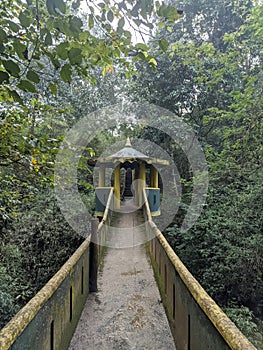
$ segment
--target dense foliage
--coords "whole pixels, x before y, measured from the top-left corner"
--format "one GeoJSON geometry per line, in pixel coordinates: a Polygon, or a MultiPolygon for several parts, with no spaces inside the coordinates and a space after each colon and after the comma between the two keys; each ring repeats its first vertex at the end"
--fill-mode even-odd
{"type": "Polygon", "coordinates": [[[178,213],[165,233],[170,243],[188,268],[247,336],[259,347],[263,340],[259,330],[262,323],[262,261],[263,233],[262,210],[263,203],[262,178],[263,131],[262,112],[262,84],[263,6],[248,0],[233,1],[181,0],[176,5],[185,12],[175,10],[173,1],[163,4],[152,1],[83,1],[43,0],[11,1],[5,0],[0,3],[0,237],[0,328],[45,283],[82,241],[66,223],[59,210],[52,190],[54,163],[59,146],[65,132],[87,113],[122,100],[148,101],[170,110],[182,118],[196,133],[205,153],[209,169],[209,191],[204,211],[193,228],[185,233],[181,232],[180,225],[186,213],[191,199],[192,175],[185,155],[167,135],[149,127],[131,128],[127,125],[118,126],[118,130],[108,130],[92,140],[92,144],[84,151],[79,171],[79,186],[83,200],[91,211],[93,205],[92,178],[86,160],[102,151],[119,136],[128,134],[151,140],[165,149],[175,160],[181,176],[183,194],[178,213]],[[138,38],[134,45],[131,39],[136,31],[138,38]],[[146,46],[144,31],[151,38],[146,46]]]}
{"type": "MultiPolygon", "coordinates": [[[[173,23],[182,15],[173,7],[150,0],[144,1],[112,1],[108,0],[94,1],[72,0],[68,1],[60,0],[29,0],[25,1],[19,0],[11,1],[3,0],[0,5],[0,100],[8,99],[22,102],[20,91],[37,92],[40,81],[46,79],[51,93],[56,94],[57,88],[57,80],[51,75],[46,75],[44,59],[51,63],[54,70],[58,72],[61,80],[65,82],[71,82],[74,73],[89,80],[96,80],[96,76],[93,71],[94,68],[100,67],[103,73],[114,70],[114,65],[121,64],[127,76],[134,70],[128,56],[132,52],[133,61],[142,60],[155,68],[156,62],[153,56],[149,55],[147,46],[142,43],[133,44],[130,28],[139,36],[142,42],[143,34],[153,30],[154,26],[151,22],[153,15],[158,23],[173,23]]],[[[164,39],[159,42],[162,45],[164,39]]]]}

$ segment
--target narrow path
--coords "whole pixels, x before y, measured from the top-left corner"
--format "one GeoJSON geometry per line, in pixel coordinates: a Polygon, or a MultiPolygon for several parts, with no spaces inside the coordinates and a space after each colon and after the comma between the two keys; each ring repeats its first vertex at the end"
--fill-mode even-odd
{"type": "MultiPolygon", "coordinates": [[[[146,252],[144,245],[131,246],[127,248],[118,249],[108,248],[102,269],[99,274],[98,284],[99,292],[90,294],[84,308],[78,325],[70,345],[69,350],[157,350],[174,350],[175,346],[162,303],[160,301],[160,296],[146,252]]],[[[114,226],[112,230],[110,246],[114,247],[123,246],[123,241],[130,242],[137,241],[140,235],[142,242],[144,233],[142,229],[142,218],[139,212],[120,213],[114,223],[117,228],[118,235],[114,226]],[[124,231],[125,237],[121,235],[124,231]]]]}

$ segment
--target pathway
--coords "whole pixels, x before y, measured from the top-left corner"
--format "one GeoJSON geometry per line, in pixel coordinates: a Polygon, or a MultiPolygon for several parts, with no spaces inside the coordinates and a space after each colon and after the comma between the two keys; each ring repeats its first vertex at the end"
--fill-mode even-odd
{"type": "Polygon", "coordinates": [[[145,231],[140,212],[128,213],[124,211],[114,221],[109,244],[110,247],[128,247],[119,249],[115,248],[108,248],[98,279],[99,292],[89,295],[78,325],[68,350],[166,350],[176,350],[163,306],[160,300],[160,296],[146,252],[144,244],[138,245],[132,243],[145,240],[145,231]]]}

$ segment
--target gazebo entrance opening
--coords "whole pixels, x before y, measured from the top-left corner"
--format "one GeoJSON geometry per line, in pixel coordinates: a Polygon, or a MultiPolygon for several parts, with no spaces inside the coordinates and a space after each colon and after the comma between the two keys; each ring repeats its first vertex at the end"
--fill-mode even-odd
{"type": "Polygon", "coordinates": [[[133,197],[132,188],[132,170],[131,168],[127,168],[125,173],[125,177],[124,186],[123,194],[122,198],[128,198],[133,197]]]}

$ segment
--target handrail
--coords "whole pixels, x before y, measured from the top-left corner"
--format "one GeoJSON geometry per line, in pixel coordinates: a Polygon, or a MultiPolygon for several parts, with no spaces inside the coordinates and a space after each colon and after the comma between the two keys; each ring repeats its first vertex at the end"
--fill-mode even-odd
{"type": "Polygon", "coordinates": [[[150,223],[150,221],[153,222],[152,218],[149,204],[146,192],[146,191],[145,187],[143,190],[144,202],[146,209],[147,218],[150,223]]]}
{"type": "Polygon", "coordinates": [[[108,214],[110,207],[113,195],[114,188],[112,187],[109,194],[105,209],[104,214],[102,220],[99,225],[98,227],[98,231],[100,231],[102,229],[103,225],[107,220],[108,214]]]}
{"type": "Polygon", "coordinates": [[[213,324],[232,350],[256,350],[256,349],[243,334],[227,316],[203,288],[188,270],[176,254],[167,241],[152,219],[147,198],[146,191],[143,189],[144,200],[146,212],[147,220],[152,230],[162,246],[175,269],[191,294],[197,303],[213,324]]]}
{"type": "Polygon", "coordinates": [[[90,237],[85,240],[75,252],[60,269],[45,285],[6,325],[0,332],[0,349],[5,350],[9,349],[18,337],[25,329],[37,314],[46,302],[50,299],[57,289],[65,279],[70,273],[81,257],[86,251],[90,244],[90,237]]]}

